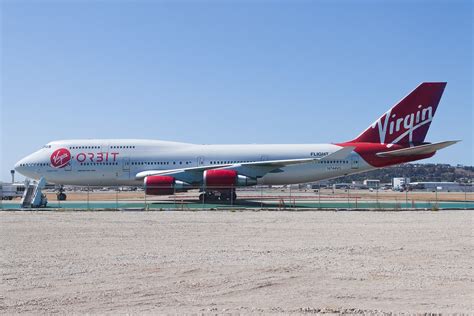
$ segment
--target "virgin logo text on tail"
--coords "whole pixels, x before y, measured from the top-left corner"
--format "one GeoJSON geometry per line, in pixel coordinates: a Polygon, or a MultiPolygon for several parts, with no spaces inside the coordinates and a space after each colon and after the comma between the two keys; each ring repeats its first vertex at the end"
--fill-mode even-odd
{"type": "Polygon", "coordinates": [[[396,114],[392,114],[390,110],[383,116],[378,120],[372,124],[372,128],[378,127],[379,135],[380,139],[380,143],[384,144],[386,140],[388,131],[388,135],[392,135],[399,132],[401,129],[403,133],[389,143],[395,144],[405,137],[409,133],[410,143],[413,131],[425,124],[431,122],[433,117],[433,110],[431,106],[422,109],[422,105],[419,105],[417,113],[412,113],[402,117],[397,118],[396,114]],[[385,119],[382,123],[383,117],[385,119]]]}

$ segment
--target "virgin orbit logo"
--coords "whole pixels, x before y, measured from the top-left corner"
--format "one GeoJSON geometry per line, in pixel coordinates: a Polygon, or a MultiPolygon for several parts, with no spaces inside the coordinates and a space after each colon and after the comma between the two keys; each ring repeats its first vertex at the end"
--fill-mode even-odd
{"type": "Polygon", "coordinates": [[[68,149],[64,148],[60,148],[53,152],[50,158],[51,165],[56,168],[62,168],[66,166],[69,162],[71,159],[71,155],[68,149]]]}

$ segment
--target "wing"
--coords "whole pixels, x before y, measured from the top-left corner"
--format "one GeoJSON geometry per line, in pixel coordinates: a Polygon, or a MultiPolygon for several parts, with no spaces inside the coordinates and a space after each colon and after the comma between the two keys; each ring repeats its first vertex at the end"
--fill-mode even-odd
{"type": "Polygon", "coordinates": [[[344,147],[328,155],[321,158],[309,158],[293,159],[275,160],[251,162],[246,163],[230,164],[213,165],[167,170],[151,170],[140,172],[136,175],[136,179],[142,179],[148,176],[155,175],[163,175],[172,176],[182,181],[193,183],[200,182],[203,178],[203,172],[207,170],[214,169],[236,170],[239,174],[254,178],[259,178],[270,172],[279,172],[279,168],[295,165],[313,163],[324,160],[333,159],[342,159],[348,156],[352,152],[355,147],[349,146],[348,147],[344,147]]]}
{"type": "Polygon", "coordinates": [[[443,142],[435,143],[431,144],[427,144],[413,147],[400,149],[386,152],[381,152],[376,154],[377,156],[382,157],[399,157],[417,155],[429,154],[441,149],[446,148],[460,141],[445,141],[443,142]]]}

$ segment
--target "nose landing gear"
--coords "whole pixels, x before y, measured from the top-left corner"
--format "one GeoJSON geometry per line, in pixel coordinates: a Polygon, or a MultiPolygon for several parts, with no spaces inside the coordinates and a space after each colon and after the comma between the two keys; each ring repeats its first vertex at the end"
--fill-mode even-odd
{"type": "Polygon", "coordinates": [[[64,193],[65,191],[63,187],[64,186],[60,186],[58,190],[57,196],[57,200],[60,201],[65,201],[67,199],[67,195],[64,193]]]}

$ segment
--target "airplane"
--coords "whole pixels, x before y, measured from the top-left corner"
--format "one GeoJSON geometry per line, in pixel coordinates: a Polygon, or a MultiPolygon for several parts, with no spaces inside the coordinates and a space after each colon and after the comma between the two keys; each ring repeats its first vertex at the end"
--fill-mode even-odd
{"type": "Polygon", "coordinates": [[[43,178],[49,183],[59,185],[58,200],[66,200],[62,185],[91,186],[144,186],[146,195],[170,195],[195,188],[200,188],[199,200],[223,200],[236,199],[235,188],[258,185],[284,185],[311,182],[338,177],[432,157],[436,151],[454,144],[459,141],[446,141],[435,143],[424,142],[447,82],[424,82],[386,112],[353,140],[327,144],[254,144],[206,145],[154,140],[130,139],[84,139],[52,141],[16,163],[15,170],[26,177],[38,180],[43,178]]]}

